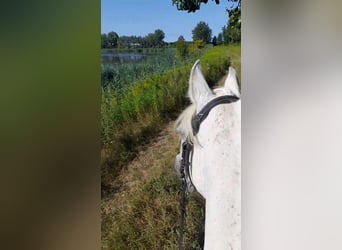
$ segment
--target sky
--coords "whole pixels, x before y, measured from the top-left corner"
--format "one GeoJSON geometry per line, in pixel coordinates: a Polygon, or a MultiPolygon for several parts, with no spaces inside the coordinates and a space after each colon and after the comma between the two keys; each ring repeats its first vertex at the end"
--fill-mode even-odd
{"type": "Polygon", "coordinates": [[[107,33],[112,31],[116,32],[119,36],[127,35],[144,36],[155,31],[157,29],[161,29],[165,34],[164,42],[171,42],[176,41],[181,34],[187,41],[192,41],[192,31],[201,20],[207,23],[212,30],[212,36],[216,36],[222,31],[222,27],[227,24],[228,18],[225,10],[230,4],[226,1],[220,1],[219,5],[215,5],[215,1],[209,0],[207,4],[202,4],[201,9],[192,14],[185,11],[178,11],[176,6],[172,4],[172,0],[101,0],[101,33],[107,33]]]}

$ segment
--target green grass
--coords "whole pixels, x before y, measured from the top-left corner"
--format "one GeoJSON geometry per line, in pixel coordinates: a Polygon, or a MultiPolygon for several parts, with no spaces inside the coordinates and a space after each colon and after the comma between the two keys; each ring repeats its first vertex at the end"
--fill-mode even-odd
{"type": "MultiPolygon", "coordinates": [[[[121,208],[117,206],[115,211],[103,221],[102,227],[109,234],[103,235],[105,249],[144,249],[149,250],[170,249],[177,249],[177,236],[179,228],[179,216],[180,216],[178,196],[179,182],[172,173],[165,173],[151,180],[150,182],[142,184],[141,188],[126,198],[130,200],[129,204],[121,208]]],[[[184,237],[184,242],[186,242],[186,249],[200,249],[201,241],[203,241],[203,234],[204,202],[198,194],[193,194],[187,205],[187,222],[184,237]]]]}
{"type": "Polygon", "coordinates": [[[237,72],[239,79],[241,79],[241,55],[240,57],[241,51],[241,45],[228,46],[230,47],[222,46],[217,46],[212,49],[207,51],[201,59],[201,63],[204,74],[209,85],[212,86],[218,81],[218,76],[223,76],[227,70],[229,65],[233,66],[237,72]]]}

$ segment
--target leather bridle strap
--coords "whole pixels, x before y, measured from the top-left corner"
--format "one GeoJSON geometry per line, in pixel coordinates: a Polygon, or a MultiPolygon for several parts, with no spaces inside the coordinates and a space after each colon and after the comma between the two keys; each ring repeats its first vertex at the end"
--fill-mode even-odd
{"type": "Polygon", "coordinates": [[[225,96],[220,96],[214,99],[204,106],[200,112],[195,115],[192,119],[191,124],[192,124],[193,134],[196,135],[199,131],[199,129],[201,124],[207,117],[212,108],[213,108],[218,105],[222,104],[226,104],[234,102],[239,100],[240,98],[236,96],[228,95],[223,95],[225,96]]]}

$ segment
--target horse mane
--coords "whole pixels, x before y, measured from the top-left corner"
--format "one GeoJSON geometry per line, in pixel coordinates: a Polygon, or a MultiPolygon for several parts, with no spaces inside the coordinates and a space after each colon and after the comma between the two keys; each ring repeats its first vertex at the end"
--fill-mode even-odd
{"type": "MultiPolygon", "coordinates": [[[[193,103],[185,109],[180,115],[177,119],[175,123],[175,129],[178,133],[183,141],[187,140],[189,142],[193,144],[198,144],[198,141],[196,136],[194,136],[191,122],[192,118],[196,113],[196,105],[193,103]]],[[[226,95],[227,93],[225,89],[220,87],[221,88],[217,88],[213,89],[213,93],[217,96],[226,95]]]]}
{"type": "Polygon", "coordinates": [[[182,141],[189,140],[187,141],[193,144],[195,141],[195,137],[193,133],[191,122],[193,116],[196,112],[196,104],[192,104],[186,108],[180,115],[177,119],[175,123],[175,129],[178,133],[180,136],[182,141]]]}

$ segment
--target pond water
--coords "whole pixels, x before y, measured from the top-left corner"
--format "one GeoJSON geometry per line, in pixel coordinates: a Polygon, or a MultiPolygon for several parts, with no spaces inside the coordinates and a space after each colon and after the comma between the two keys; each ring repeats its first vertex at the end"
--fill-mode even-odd
{"type": "Polygon", "coordinates": [[[131,53],[127,52],[123,53],[107,52],[102,52],[101,55],[101,63],[106,64],[123,64],[132,62],[136,62],[144,60],[146,57],[146,55],[141,54],[133,52],[131,53]]]}

